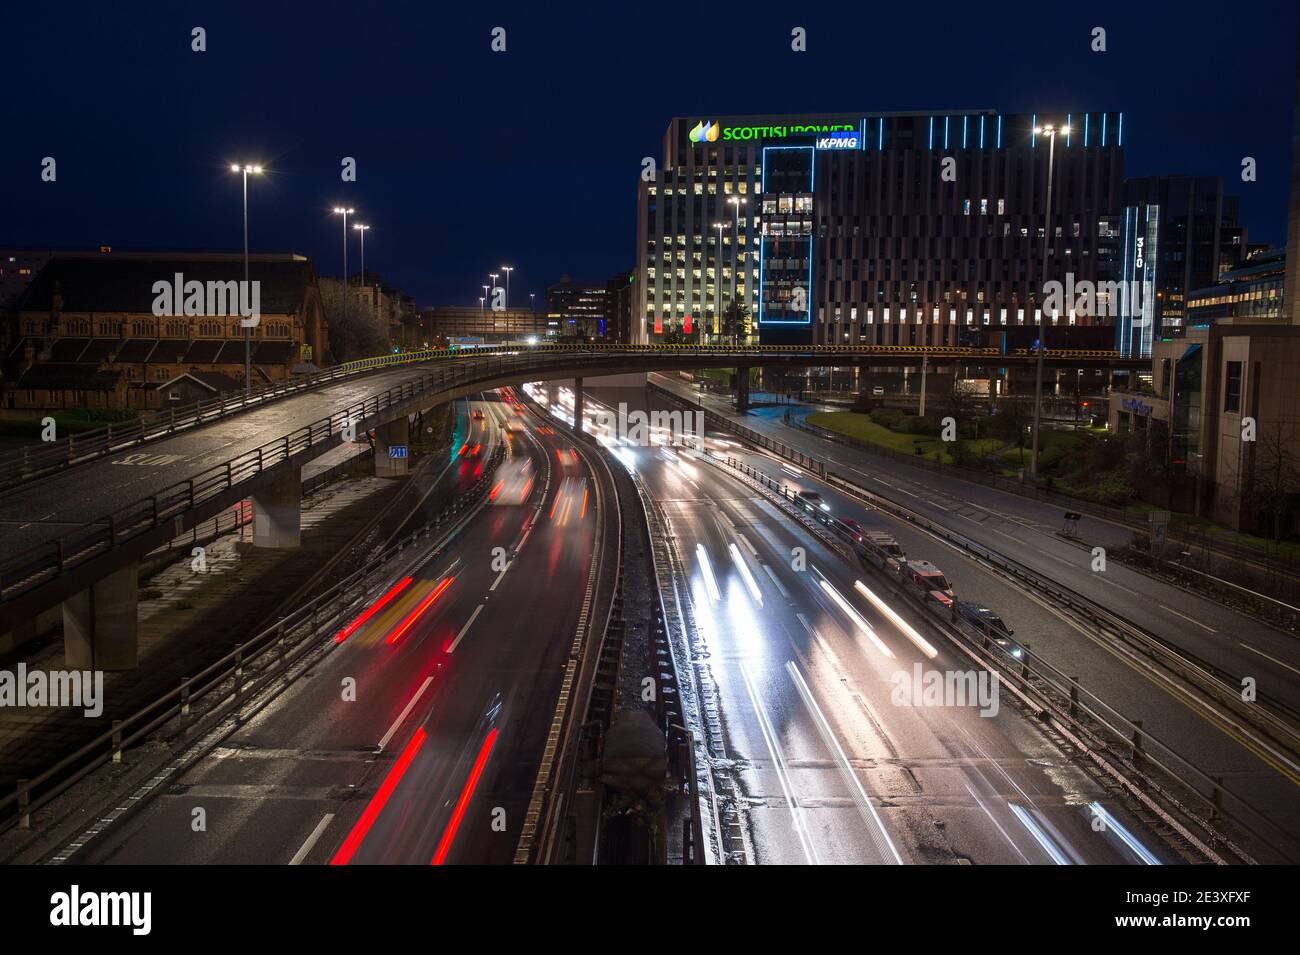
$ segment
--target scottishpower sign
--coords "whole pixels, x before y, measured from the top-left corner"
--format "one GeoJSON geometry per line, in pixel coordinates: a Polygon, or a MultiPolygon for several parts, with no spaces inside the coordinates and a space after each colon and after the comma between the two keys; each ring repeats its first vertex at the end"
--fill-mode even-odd
{"type": "Polygon", "coordinates": [[[860,148],[858,142],[858,127],[852,124],[830,124],[822,123],[775,125],[742,125],[722,126],[719,121],[701,121],[696,123],[689,133],[690,141],[696,143],[710,143],[720,141],[760,141],[816,138],[837,144],[818,148],[860,148]],[[841,134],[852,134],[853,145],[841,145],[841,134]]]}

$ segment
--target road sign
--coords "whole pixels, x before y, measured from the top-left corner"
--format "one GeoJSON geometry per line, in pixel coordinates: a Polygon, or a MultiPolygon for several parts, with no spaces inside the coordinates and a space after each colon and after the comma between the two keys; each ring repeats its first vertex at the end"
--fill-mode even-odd
{"type": "Polygon", "coordinates": [[[388,457],[391,459],[402,459],[407,458],[407,446],[396,445],[388,447],[388,457]]]}

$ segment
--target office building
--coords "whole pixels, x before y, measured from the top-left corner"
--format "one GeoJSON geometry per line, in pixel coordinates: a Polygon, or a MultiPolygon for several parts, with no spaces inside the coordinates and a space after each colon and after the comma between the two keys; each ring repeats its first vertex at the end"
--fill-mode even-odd
{"type": "MultiPolygon", "coordinates": [[[[1118,113],[1004,115],[984,110],[969,112],[676,118],[670,123],[663,141],[662,165],[639,187],[634,337],[654,341],[670,329],[692,334],[702,324],[707,340],[719,335],[731,302],[743,307],[743,337],[762,342],[898,344],[1030,343],[1044,300],[1044,281],[1109,282],[1118,280],[1124,117],[1118,113]],[[1050,239],[1046,269],[1043,258],[1049,141],[1034,130],[1048,123],[1070,130],[1056,137],[1050,239]]],[[[1067,308],[1047,319],[1061,328],[1112,323],[1105,295],[1096,315],[1067,308]]]]}
{"type": "Polygon", "coordinates": [[[1222,275],[1238,266],[1244,257],[1247,233],[1237,222],[1237,198],[1225,195],[1221,178],[1180,175],[1163,175],[1126,180],[1124,184],[1124,204],[1121,220],[1121,283],[1135,293],[1123,297],[1116,325],[1115,347],[1125,356],[1151,356],[1153,343],[1163,338],[1181,336],[1188,320],[1188,298],[1191,292],[1216,284],[1222,275]]]}
{"type": "Polygon", "coordinates": [[[549,324],[544,312],[520,308],[494,310],[482,305],[468,306],[430,306],[419,310],[419,327],[428,346],[521,343],[559,338],[560,333],[558,323],[549,324]]]}
{"type": "Polygon", "coordinates": [[[1290,314],[1285,305],[1285,283],[1287,272],[1287,253],[1285,249],[1268,249],[1249,255],[1238,267],[1225,272],[1217,283],[1206,288],[1193,290],[1188,297],[1187,326],[1192,327],[1220,323],[1289,324],[1290,314]]]}
{"type": "Polygon", "coordinates": [[[604,339],[608,337],[609,307],[607,284],[603,282],[575,282],[567,275],[546,289],[546,312],[548,324],[558,328],[560,336],[569,338],[604,339]]]}

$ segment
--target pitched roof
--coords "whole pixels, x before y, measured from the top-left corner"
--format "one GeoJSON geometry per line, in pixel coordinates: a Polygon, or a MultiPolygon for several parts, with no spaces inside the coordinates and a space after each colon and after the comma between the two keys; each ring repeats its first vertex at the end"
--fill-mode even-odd
{"type": "MultiPolygon", "coordinates": [[[[31,283],[18,306],[19,310],[50,311],[56,284],[62,299],[62,309],[69,312],[151,313],[155,297],[152,285],[159,280],[174,281],[175,273],[181,273],[186,281],[239,281],[243,279],[243,259],[240,255],[186,257],[182,254],[170,254],[153,257],[53,257],[31,283]]],[[[263,314],[295,314],[300,311],[309,288],[316,282],[313,264],[303,257],[251,258],[248,278],[260,283],[260,307],[263,314]]]]}
{"type": "Polygon", "coordinates": [[[190,370],[156,386],[158,390],[166,388],[183,379],[190,379],[206,390],[215,393],[234,391],[241,387],[241,383],[233,378],[222,373],[195,369],[190,370]]]}
{"type": "Polygon", "coordinates": [[[13,382],[13,387],[22,389],[113,391],[122,379],[123,372],[118,371],[98,371],[93,366],[51,362],[34,365],[13,382]]]}

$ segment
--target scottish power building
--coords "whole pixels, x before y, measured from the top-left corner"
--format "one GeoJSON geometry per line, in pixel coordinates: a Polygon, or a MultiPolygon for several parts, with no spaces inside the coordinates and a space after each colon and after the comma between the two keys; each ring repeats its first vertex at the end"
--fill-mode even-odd
{"type": "MultiPolygon", "coordinates": [[[[751,341],[884,344],[1033,343],[1046,281],[1107,282],[1119,280],[1124,120],[1120,113],[1002,115],[990,110],[945,113],[866,113],[676,118],[667,126],[660,166],[640,183],[633,337],[653,342],[668,334],[719,336],[732,301],[747,310],[742,334],[751,341]],[[1049,142],[1033,130],[1048,123],[1070,130],[1056,137],[1050,224],[1045,221],[1049,142]]],[[[1115,307],[1102,296],[1100,315],[1064,308],[1047,320],[1062,329],[1055,338],[1113,348],[1115,307]]]]}

